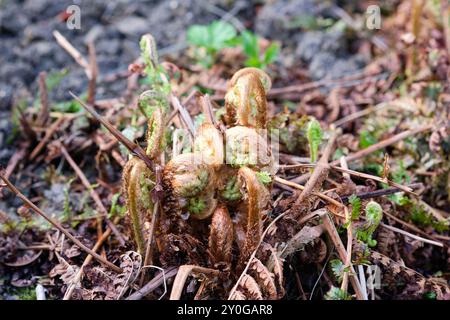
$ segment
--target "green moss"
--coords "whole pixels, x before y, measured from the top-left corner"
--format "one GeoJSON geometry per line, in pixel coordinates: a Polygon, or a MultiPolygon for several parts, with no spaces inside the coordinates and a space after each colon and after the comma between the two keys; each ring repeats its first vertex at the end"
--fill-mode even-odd
{"type": "Polygon", "coordinates": [[[16,288],[12,289],[9,293],[9,295],[16,297],[19,300],[36,300],[36,292],[34,287],[25,287],[21,288],[16,288]]]}

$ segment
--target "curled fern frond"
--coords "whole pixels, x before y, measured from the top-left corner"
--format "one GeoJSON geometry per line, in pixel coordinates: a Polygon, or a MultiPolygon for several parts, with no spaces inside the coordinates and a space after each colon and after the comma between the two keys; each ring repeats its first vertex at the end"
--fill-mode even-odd
{"type": "Polygon", "coordinates": [[[136,157],[132,157],[127,163],[123,172],[123,187],[126,198],[126,202],[130,218],[132,223],[132,227],[135,241],[137,246],[138,254],[145,255],[144,221],[150,217],[153,210],[153,203],[151,199],[150,192],[154,186],[153,174],[147,166],[144,161],[136,157]]]}
{"type": "Polygon", "coordinates": [[[244,68],[236,73],[232,78],[230,82],[230,88],[225,97],[225,105],[227,112],[228,121],[230,125],[239,125],[260,128],[265,128],[267,123],[267,106],[266,95],[271,85],[270,78],[264,71],[254,68],[244,68]]]}

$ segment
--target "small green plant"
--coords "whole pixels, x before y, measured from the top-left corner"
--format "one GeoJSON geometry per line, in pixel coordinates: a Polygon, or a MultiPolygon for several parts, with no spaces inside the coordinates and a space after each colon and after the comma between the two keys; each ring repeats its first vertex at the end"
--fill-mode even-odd
{"type": "Polygon", "coordinates": [[[31,287],[27,287],[17,288],[13,290],[11,290],[10,294],[11,296],[15,296],[18,300],[36,300],[36,292],[35,288],[30,286],[31,287]]]}
{"type": "Polygon", "coordinates": [[[327,300],[351,300],[351,296],[348,293],[341,289],[336,287],[332,286],[329,291],[325,294],[324,299],[327,300]]]}
{"type": "Polygon", "coordinates": [[[312,163],[316,162],[318,157],[318,149],[320,144],[322,140],[323,134],[320,124],[317,120],[313,119],[309,124],[308,126],[307,133],[307,137],[309,146],[310,154],[310,158],[312,163]]]}
{"type": "Polygon", "coordinates": [[[215,21],[208,25],[194,25],[189,27],[187,31],[187,40],[189,44],[198,48],[202,48],[205,52],[203,54],[197,50],[197,54],[201,64],[206,67],[211,67],[215,60],[217,53],[222,49],[233,46],[231,41],[237,36],[236,29],[231,24],[221,21],[215,21]]]}
{"type": "Polygon", "coordinates": [[[246,56],[245,66],[250,67],[254,67],[263,69],[275,61],[278,55],[280,47],[277,43],[271,43],[267,49],[261,52],[259,43],[260,38],[251,31],[245,30],[239,35],[234,27],[229,23],[222,21],[214,21],[208,25],[194,25],[189,27],[187,33],[187,39],[188,43],[196,48],[196,54],[200,64],[209,69],[214,63],[221,49],[240,46],[246,56]]]}
{"type": "Polygon", "coordinates": [[[342,261],[338,259],[334,259],[330,261],[330,266],[334,276],[339,283],[342,282],[343,276],[346,271],[346,268],[342,261]]]}
{"type": "Polygon", "coordinates": [[[110,218],[110,219],[116,216],[120,216],[121,217],[125,216],[126,212],[126,207],[119,204],[118,201],[121,194],[119,193],[115,193],[112,198],[111,201],[111,206],[110,210],[108,214],[108,218],[110,218]]]}
{"type": "Polygon", "coordinates": [[[435,219],[432,214],[427,212],[422,206],[418,205],[414,205],[410,216],[410,220],[415,224],[421,226],[430,226],[434,229],[439,232],[441,232],[449,230],[449,222],[446,220],[442,220],[440,221],[435,219]]]}
{"type": "Polygon", "coordinates": [[[360,215],[361,207],[361,199],[354,194],[349,197],[349,202],[351,205],[352,206],[351,217],[352,220],[358,220],[360,215]]]}
{"type": "Polygon", "coordinates": [[[261,52],[259,44],[259,37],[255,34],[246,30],[242,32],[238,42],[242,47],[244,52],[247,57],[245,64],[248,67],[254,67],[264,69],[270,64],[275,61],[279,53],[280,47],[277,43],[271,43],[267,49],[263,52],[261,52]]]}
{"type": "Polygon", "coordinates": [[[360,132],[360,136],[359,143],[360,148],[364,149],[378,142],[376,138],[371,132],[365,130],[360,132]]]}
{"type": "Polygon", "coordinates": [[[60,84],[63,79],[68,75],[69,71],[67,68],[63,68],[65,69],[50,72],[47,76],[46,78],[46,82],[47,90],[51,91],[60,84]]]}

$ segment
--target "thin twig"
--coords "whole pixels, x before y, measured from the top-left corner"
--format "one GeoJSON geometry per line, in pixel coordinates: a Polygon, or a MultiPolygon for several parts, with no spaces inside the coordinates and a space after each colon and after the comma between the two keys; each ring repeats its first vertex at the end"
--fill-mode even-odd
{"type": "Polygon", "coordinates": [[[323,178],[327,176],[329,169],[329,165],[328,160],[330,156],[337,138],[338,134],[340,133],[340,129],[333,131],[333,132],[321,157],[317,163],[313,172],[310,178],[305,185],[305,187],[293,206],[297,207],[310,195],[317,186],[317,185],[322,183],[323,178]]]}
{"type": "Polygon", "coordinates": [[[425,237],[429,237],[436,240],[437,239],[439,239],[435,237],[438,235],[429,235],[425,232],[414,225],[402,220],[399,218],[386,211],[382,213],[384,214],[393,220],[407,228],[411,230],[420,234],[425,237]]]}
{"type": "Polygon", "coordinates": [[[30,155],[29,161],[30,159],[30,161],[34,159],[41,151],[55,132],[67,118],[65,117],[60,117],[54,122],[53,123],[46,131],[44,136],[33,150],[30,155]]]}
{"type": "Polygon", "coordinates": [[[206,275],[218,276],[220,272],[219,270],[208,268],[202,267],[195,265],[181,265],[178,270],[177,275],[174,281],[170,297],[170,300],[179,300],[181,296],[185,283],[188,277],[192,273],[202,273],[206,275]]]}
{"type": "MultiPolygon", "coordinates": [[[[334,165],[330,165],[331,169],[345,173],[362,178],[374,180],[383,183],[394,186],[393,187],[380,190],[373,191],[357,194],[358,197],[365,198],[369,198],[392,194],[401,191],[409,193],[418,196],[412,192],[415,189],[420,189],[424,185],[421,183],[414,183],[406,186],[398,184],[392,181],[376,176],[340,167],[334,165]]],[[[289,165],[283,165],[279,168],[286,170],[290,169],[303,168],[313,168],[317,165],[315,164],[299,163],[301,164],[289,165]]],[[[341,199],[344,201],[348,201],[348,197],[342,197],[341,199]]],[[[291,185],[295,184],[294,180],[286,180],[293,184],[291,185]]]]}
{"type": "MultiPolygon", "coordinates": [[[[329,234],[338,252],[339,257],[343,261],[347,261],[348,254],[341,240],[332,220],[326,211],[320,214],[321,218],[322,216],[323,223],[329,234]]],[[[362,292],[362,290],[354,269],[350,263],[350,268],[349,279],[355,292],[356,296],[358,300],[364,300],[364,295],[362,292]]]]}
{"type": "MultiPolygon", "coordinates": [[[[153,264],[153,253],[152,246],[155,228],[159,217],[160,203],[159,199],[154,205],[150,228],[148,234],[147,244],[144,261],[144,267],[148,266],[153,264]]],[[[140,280],[140,286],[141,288],[145,279],[145,274],[146,273],[142,272],[140,280]]]]}
{"type": "MultiPolygon", "coordinates": [[[[400,192],[402,192],[402,190],[396,187],[391,187],[389,188],[376,190],[367,192],[357,193],[355,194],[358,198],[363,199],[367,199],[379,197],[387,195],[394,194],[400,192]]],[[[413,190],[417,189],[421,189],[424,185],[421,183],[414,183],[408,185],[404,186],[413,190]]],[[[347,203],[349,199],[349,196],[345,196],[340,199],[345,203],[347,203]]]]}
{"type": "Polygon", "coordinates": [[[385,228],[390,230],[404,235],[411,238],[436,246],[441,247],[445,246],[442,243],[421,237],[415,235],[398,228],[382,223],[380,225],[385,228]]]}
{"type": "Polygon", "coordinates": [[[60,225],[60,223],[46,214],[24,195],[4,176],[2,172],[0,172],[0,177],[11,191],[24,202],[36,213],[42,217],[65,235],[81,249],[87,253],[92,255],[95,259],[106,266],[107,266],[117,273],[121,273],[123,270],[112,263],[108,261],[93,251],[83,244],[77,239],[68,231],[60,225]]]}
{"type": "MultiPolygon", "coordinates": [[[[433,124],[428,124],[417,128],[411,129],[406,130],[398,134],[372,145],[367,148],[346,156],[345,158],[347,162],[355,161],[368,155],[374,152],[384,148],[400,141],[408,137],[431,129],[433,124]]],[[[309,178],[310,174],[305,174],[292,180],[294,182],[301,184],[309,178]]],[[[340,161],[339,159],[329,163],[334,166],[339,165],[340,161]]]]}
{"type": "Polygon", "coordinates": [[[49,118],[49,111],[48,94],[46,82],[46,72],[41,72],[39,75],[39,87],[40,101],[41,107],[39,117],[38,116],[39,125],[44,126],[48,120],[49,118]]]}
{"type": "Polygon", "coordinates": [[[175,95],[171,94],[170,99],[174,108],[178,110],[181,117],[183,121],[186,125],[192,138],[196,137],[196,132],[194,124],[191,117],[188,112],[181,104],[179,100],[175,95]]]}
{"type": "MultiPolygon", "coordinates": [[[[275,176],[274,181],[303,191],[305,188],[304,186],[300,185],[288,180],[286,180],[277,176],[275,176]]],[[[328,196],[320,192],[317,192],[313,191],[312,194],[330,203],[339,207],[343,207],[343,204],[328,196]]]]}
{"type": "Polygon", "coordinates": [[[118,130],[110,123],[95,111],[93,107],[83,102],[78,96],[73,93],[69,91],[69,94],[87,111],[98,121],[105,126],[108,131],[121,143],[133,154],[137,156],[152,170],[154,170],[154,164],[152,160],[148,157],[143,149],[138,145],[127,138],[118,130]]]}
{"type": "Polygon", "coordinates": [[[139,300],[148,295],[149,294],[163,283],[165,279],[171,278],[171,277],[175,276],[178,272],[178,267],[171,267],[162,272],[161,272],[157,275],[143,287],[135,292],[133,294],[126,298],[126,300],[139,300]]]}
{"type": "MultiPolygon", "coordinates": [[[[427,124],[420,127],[406,130],[398,134],[377,143],[359,151],[355,153],[345,156],[347,162],[351,162],[364,157],[376,151],[398,142],[407,138],[408,137],[430,130],[434,126],[431,124],[427,124]]],[[[334,165],[339,164],[339,159],[331,163],[334,165]]]]}
{"type": "Polygon", "coordinates": [[[60,46],[67,51],[80,66],[84,69],[88,79],[91,79],[91,71],[89,67],[89,63],[86,60],[76,48],[59,32],[55,30],[53,34],[57,41],[60,46]]]}
{"type": "Polygon", "coordinates": [[[347,173],[352,175],[355,176],[367,179],[369,179],[395,187],[407,193],[417,196],[410,187],[407,187],[400,184],[394,182],[386,178],[383,178],[376,176],[360,172],[332,165],[331,168],[335,170],[347,173]]]}
{"type": "Polygon", "coordinates": [[[89,80],[88,88],[87,103],[91,105],[95,105],[95,100],[96,86],[98,71],[98,67],[97,63],[95,46],[93,42],[89,42],[88,46],[89,58],[89,66],[91,77],[89,80]]]}

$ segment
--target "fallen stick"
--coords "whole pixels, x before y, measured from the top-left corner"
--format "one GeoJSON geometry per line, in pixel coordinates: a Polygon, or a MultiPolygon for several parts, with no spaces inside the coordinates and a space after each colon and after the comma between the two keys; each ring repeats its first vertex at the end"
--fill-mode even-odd
{"type": "Polygon", "coordinates": [[[89,64],[77,49],[59,32],[55,30],[53,33],[54,36],[59,45],[71,55],[74,60],[82,67],[83,67],[88,78],[90,80],[92,76],[90,72],[89,64]]]}
{"type": "Polygon", "coordinates": [[[146,296],[162,284],[165,280],[174,276],[178,273],[178,267],[171,267],[162,272],[161,272],[157,275],[149,282],[143,287],[135,292],[131,295],[124,300],[139,300],[146,296]]]}
{"type": "MultiPolygon", "coordinates": [[[[274,181],[303,191],[305,190],[305,187],[303,186],[284,179],[277,176],[275,176],[274,181]]],[[[330,203],[339,207],[343,207],[342,203],[341,203],[334,199],[320,192],[317,192],[313,191],[312,194],[330,203]]]]}
{"type": "MultiPolygon", "coordinates": [[[[347,261],[348,254],[343,244],[335,227],[333,222],[326,211],[319,214],[319,216],[323,219],[323,223],[329,234],[338,252],[339,258],[343,261],[347,261]]],[[[364,300],[365,296],[362,291],[358,278],[356,277],[356,273],[354,269],[352,264],[350,264],[350,268],[349,279],[355,292],[356,296],[358,300],[364,300]]]]}
{"type": "Polygon", "coordinates": [[[380,225],[385,228],[390,230],[401,234],[416,240],[418,240],[422,242],[430,244],[435,246],[442,247],[444,246],[443,243],[442,243],[428,239],[421,237],[415,235],[395,227],[381,223],[380,225]]]}
{"type": "Polygon", "coordinates": [[[40,142],[38,144],[33,150],[30,155],[29,161],[33,160],[40,152],[47,143],[51,137],[60,126],[67,118],[63,116],[59,118],[54,122],[52,124],[46,131],[44,136],[40,142]]]}
{"type": "Polygon", "coordinates": [[[93,42],[88,43],[89,61],[89,66],[91,77],[90,79],[89,77],[88,89],[88,93],[87,100],[88,104],[93,105],[95,104],[96,82],[97,82],[98,68],[96,56],[95,46],[93,42]]]}
{"type": "Polygon", "coordinates": [[[98,121],[120,142],[133,154],[137,156],[152,170],[156,169],[155,168],[153,161],[148,157],[143,149],[138,145],[127,138],[118,130],[110,123],[106,120],[99,114],[95,110],[93,107],[83,102],[78,96],[73,93],[69,91],[69,94],[87,111],[98,121]]]}
{"type": "Polygon", "coordinates": [[[181,295],[186,281],[188,277],[191,273],[202,273],[208,275],[216,276],[220,274],[219,270],[208,268],[202,267],[195,265],[183,265],[179,267],[179,268],[173,284],[171,293],[170,300],[180,300],[181,295]]]}
{"type": "Polygon", "coordinates": [[[338,135],[342,131],[338,130],[335,130],[329,140],[321,157],[317,163],[311,176],[308,180],[303,191],[302,191],[300,195],[295,202],[294,207],[298,207],[313,191],[315,187],[319,184],[321,185],[324,179],[327,175],[330,167],[328,160],[330,156],[338,135]]]}
{"type": "Polygon", "coordinates": [[[48,94],[46,82],[46,72],[41,72],[39,75],[39,89],[40,99],[41,109],[38,117],[38,121],[39,125],[44,126],[47,122],[49,118],[49,111],[48,94]]]}

